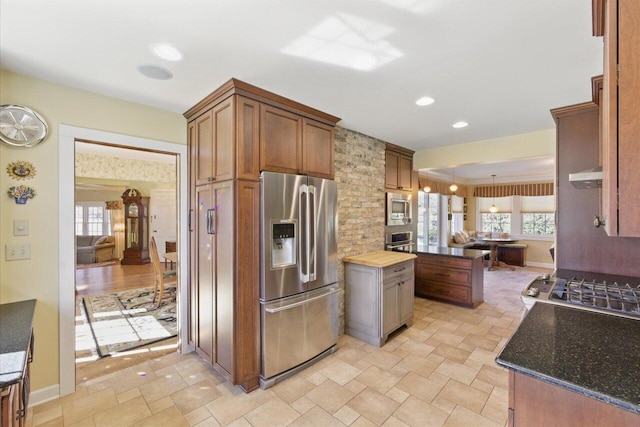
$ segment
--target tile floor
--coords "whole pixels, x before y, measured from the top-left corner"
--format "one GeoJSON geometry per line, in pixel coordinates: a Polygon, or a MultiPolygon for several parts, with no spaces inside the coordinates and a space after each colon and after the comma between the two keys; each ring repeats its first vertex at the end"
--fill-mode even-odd
{"type": "Polygon", "coordinates": [[[499,270],[485,273],[485,304],[471,310],[416,297],[413,327],[401,329],[380,349],[347,336],[339,337],[339,351],[269,390],[257,390],[247,394],[226,382],[194,353],[182,356],[174,353],[79,384],[76,393],[29,409],[26,427],[43,426],[235,426],[415,426],[503,426],[507,420],[507,371],[493,363],[495,356],[518,325],[524,309],[519,297],[521,290],[534,277],[549,270],[524,267],[515,271],[499,270]]]}

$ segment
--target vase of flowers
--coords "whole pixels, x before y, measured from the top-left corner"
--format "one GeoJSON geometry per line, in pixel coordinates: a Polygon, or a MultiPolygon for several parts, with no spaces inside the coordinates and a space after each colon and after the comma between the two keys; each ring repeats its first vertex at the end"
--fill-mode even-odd
{"type": "Polygon", "coordinates": [[[9,196],[14,198],[17,204],[26,204],[27,200],[33,198],[36,194],[35,190],[31,187],[23,185],[19,185],[21,186],[16,186],[10,187],[7,193],[9,196]]]}

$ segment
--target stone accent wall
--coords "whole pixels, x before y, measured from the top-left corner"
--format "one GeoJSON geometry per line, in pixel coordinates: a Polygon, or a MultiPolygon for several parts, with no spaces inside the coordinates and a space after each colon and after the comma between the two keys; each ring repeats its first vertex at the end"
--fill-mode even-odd
{"type": "MultiPolygon", "coordinates": [[[[385,201],[385,142],[341,127],[335,127],[335,178],[338,190],[338,282],[344,290],[344,265],[341,260],[346,256],[351,256],[384,249],[385,201]]],[[[340,334],[344,333],[344,291],[341,296],[339,313],[340,323],[340,334]]]]}

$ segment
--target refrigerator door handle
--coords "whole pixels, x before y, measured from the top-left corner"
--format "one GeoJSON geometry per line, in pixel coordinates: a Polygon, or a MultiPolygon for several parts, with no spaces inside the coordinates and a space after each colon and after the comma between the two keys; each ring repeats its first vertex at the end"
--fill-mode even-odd
{"type": "Polygon", "coordinates": [[[309,250],[309,218],[308,195],[309,187],[303,183],[299,188],[299,213],[300,217],[299,220],[301,227],[300,233],[301,241],[298,246],[299,252],[299,271],[300,281],[306,284],[309,280],[309,262],[308,258],[309,250]]]}
{"type": "Polygon", "coordinates": [[[282,306],[275,308],[265,308],[265,312],[270,313],[275,313],[279,312],[310,303],[311,302],[320,299],[325,298],[330,295],[334,294],[340,291],[340,288],[336,288],[320,295],[290,304],[282,306]]]}
{"type": "Polygon", "coordinates": [[[310,237],[308,240],[308,245],[309,249],[308,253],[309,261],[309,281],[311,282],[316,280],[316,262],[317,244],[316,240],[317,234],[316,211],[317,207],[316,191],[316,187],[312,185],[309,186],[308,221],[307,226],[308,226],[310,237]]]}

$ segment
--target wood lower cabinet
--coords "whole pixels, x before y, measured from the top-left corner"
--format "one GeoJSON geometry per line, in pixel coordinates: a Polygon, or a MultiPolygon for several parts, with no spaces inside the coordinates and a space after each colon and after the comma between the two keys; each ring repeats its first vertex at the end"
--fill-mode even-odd
{"type": "Polygon", "coordinates": [[[459,258],[446,255],[424,254],[419,252],[416,264],[416,272],[415,295],[475,308],[483,302],[483,257],[471,258],[459,258]]]}
{"type": "Polygon", "coordinates": [[[384,344],[391,333],[403,325],[410,325],[413,317],[414,279],[414,259],[384,268],[345,262],[345,330],[347,334],[379,347],[384,344]]]}
{"type": "Polygon", "coordinates": [[[198,208],[195,225],[195,270],[191,283],[193,323],[195,323],[193,340],[198,353],[228,379],[248,391],[258,386],[259,366],[259,350],[257,340],[259,326],[258,295],[259,290],[258,263],[258,235],[259,182],[230,180],[219,183],[197,187],[195,191],[198,208]]]}
{"type": "Polygon", "coordinates": [[[387,144],[385,155],[385,186],[387,189],[400,190],[407,190],[411,191],[413,186],[412,176],[413,164],[413,151],[391,144],[387,144]]]}
{"type": "Polygon", "coordinates": [[[595,399],[517,372],[509,371],[509,409],[508,426],[515,426],[603,426],[635,426],[640,425],[640,415],[628,411],[595,399]]]}
{"type": "Polygon", "coordinates": [[[497,249],[498,253],[498,259],[503,262],[507,264],[512,265],[523,267],[526,265],[526,250],[527,246],[522,244],[515,244],[513,245],[498,245],[497,249]]]}

